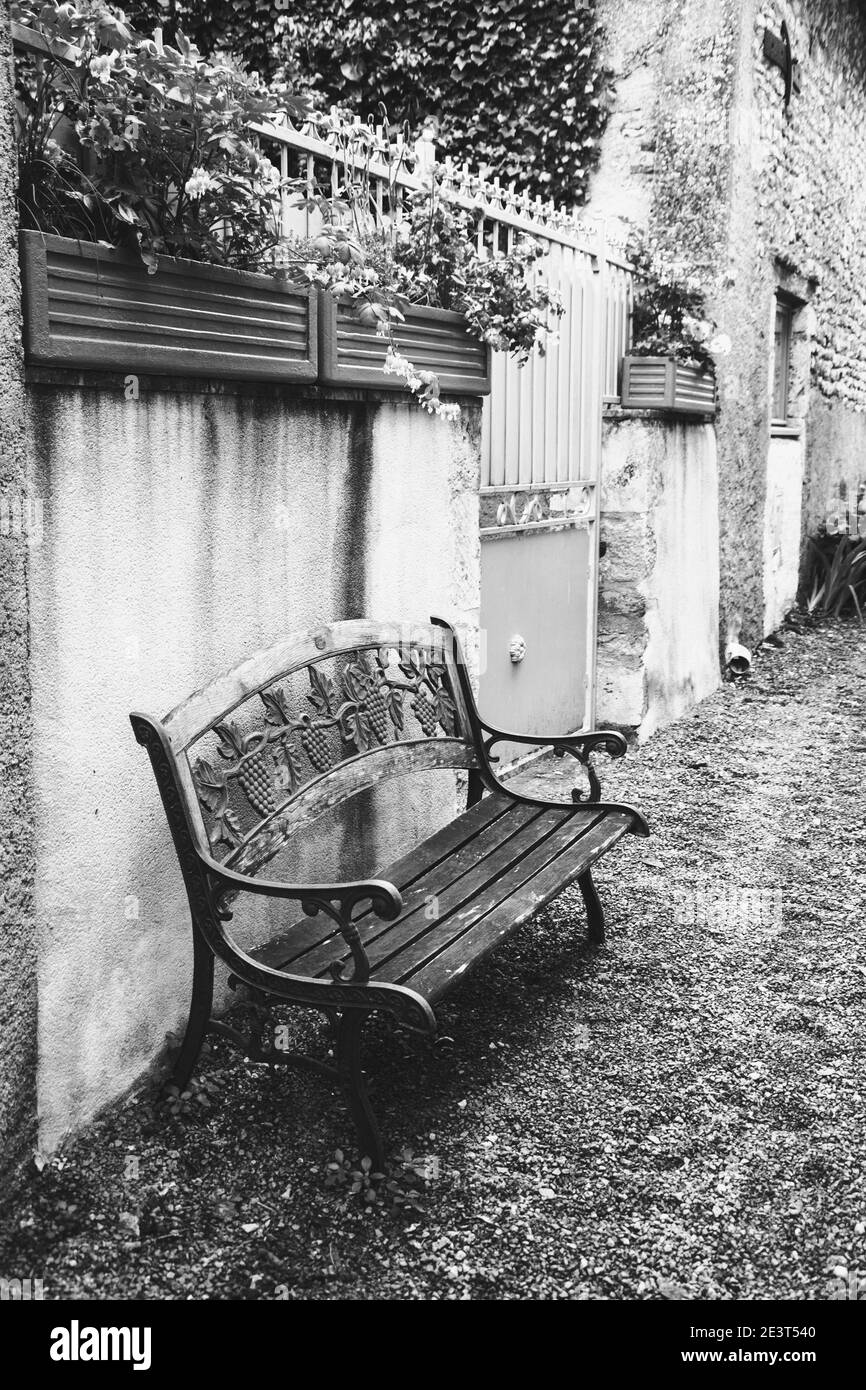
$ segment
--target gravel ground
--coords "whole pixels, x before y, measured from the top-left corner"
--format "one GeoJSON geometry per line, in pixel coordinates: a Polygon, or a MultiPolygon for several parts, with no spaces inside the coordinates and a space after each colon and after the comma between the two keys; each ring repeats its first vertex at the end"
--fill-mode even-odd
{"type": "MultiPolygon", "coordinates": [[[[866,976],[863,770],[866,766],[866,633],[852,626],[790,627],[758,653],[754,671],[608,769],[603,790],[642,807],[654,833],[649,842],[630,837],[602,861],[596,878],[608,913],[609,943],[599,951],[586,946],[580,895],[570,890],[508,944],[439,1011],[444,1041],[433,1047],[377,1024],[367,1050],[379,1114],[394,1149],[388,1185],[349,1179],[327,1163],[352,1136],[339,1103],[315,1080],[244,1064],[228,1044],[217,1043],[203,1065],[209,1108],[193,1099],[176,1115],[142,1097],[114,1108],[32,1176],[0,1239],[0,1269],[43,1278],[47,1298],[384,1299],[829,1299],[866,1286],[866,1205],[863,1116],[866,976]]],[[[562,786],[563,765],[552,761],[532,779],[562,786]]]]}

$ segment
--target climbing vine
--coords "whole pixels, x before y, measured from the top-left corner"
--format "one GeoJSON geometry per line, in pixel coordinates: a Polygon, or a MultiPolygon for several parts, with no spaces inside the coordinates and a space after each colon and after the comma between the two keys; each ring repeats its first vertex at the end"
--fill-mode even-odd
{"type": "Polygon", "coordinates": [[[443,0],[323,0],[313,7],[302,0],[140,0],[128,10],[136,23],[164,25],[168,37],[177,23],[205,53],[220,47],[239,56],[269,80],[279,76],[315,93],[324,104],[337,103],[364,113],[377,110],[380,102],[409,122],[415,134],[429,118],[437,121],[439,149],[457,160],[486,166],[504,182],[568,206],[583,201],[590,172],[595,165],[609,105],[610,73],[604,63],[595,3],[557,0],[482,0],[470,7],[443,0]]]}

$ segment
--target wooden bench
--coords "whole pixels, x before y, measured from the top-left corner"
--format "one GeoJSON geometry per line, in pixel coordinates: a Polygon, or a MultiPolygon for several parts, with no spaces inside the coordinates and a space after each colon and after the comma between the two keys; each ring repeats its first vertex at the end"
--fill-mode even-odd
{"type": "Polygon", "coordinates": [[[340,1086],[358,1131],[362,1151],[381,1166],[384,1152],[361,1069],[361,1030],[373,1010],[385,1010],[410,1029],[431,1035],[436,1029],[434,1005],[493,949],[568,884],[577,879],[586,906],[590,940],[603,941],[605,921],[591,875],[591,865],[626,833],[649,834],[644,818],[629,805],[602,801],[590,754],[598,749],[618,758],[627,748],[622,735],[607,730],[550,738],[509,733],[487,725],[477,708],[457,637],[448,623],[437,619],[410,628],[360,619],[297,634],[246,661],[182,703],[161,721],[135,712],[130,717],[136,737],[149,753],[185,882],[192,916],[194,969],[189,1021],[172,1079],[182,1088],[188,1081],[208,1029],[233,1036],[254,1058],[306,1062],[340,1086]],[[349,882],[293,883],[265,878],[259,873],[303,828],[386,779],[436,769],[464,769],[468,775],[468,810],[375,878],[349,882]],[[231,984],[246,984],[259,1011],[275,999],[322,1011],[336,1029],[335,1067],[279,1051],[260,1024],[248,1036],[211,1017],[214,957],[229,966],[231,984]],[[497,778],[495,744],[544,745],[576,760],[584,785],[567,803],[522,794],[497,778]],[[289,910],[281,933],[260,949],[246,950],[229,933],[232,901],[248,893],[284,900],[289,910]]]}

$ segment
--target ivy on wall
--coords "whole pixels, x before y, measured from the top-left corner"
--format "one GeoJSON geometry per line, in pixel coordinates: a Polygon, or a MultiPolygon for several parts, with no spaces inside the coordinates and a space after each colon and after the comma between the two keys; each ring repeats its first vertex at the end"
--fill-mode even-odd
{"type": "Polygon", "coordinates": [[[503,181],[568,206],[583,201],[589,173],[595,165],[609,105],[610,73],[605,65],[594,0],[481,0],[471,9],[446,0],[322,0],[312,7],[304,0],[140,0],[127,11],[139,28],[162,24],[168,37],[177,23],[205,53],[219,47],[236,54],[266,77],[285,76],[324,102],[345,105],[365,116],[383,103],[392,120],[408,120],[413,136],[431,116],[439,123],[439,152],[486,167],[503,181]]]}

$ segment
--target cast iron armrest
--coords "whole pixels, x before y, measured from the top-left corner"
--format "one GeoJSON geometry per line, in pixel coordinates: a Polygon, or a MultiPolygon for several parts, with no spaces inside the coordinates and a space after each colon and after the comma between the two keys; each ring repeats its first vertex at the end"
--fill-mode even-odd
{"type": "MultiPolygon", "coordinates": [[[[242,892],[298,901],[306,915],[315,916],[320,910],[331,918],[351,951],[354,968],[351,983],[364,983],[370,978],[369,962],[352,915],[358,902],[369,900],[373,913],[386,920],[395,920],[403,909],[403,900],[400,892],[394,885],[384,880],[362,880],[334,883],[300,885],[248,876],[225,867],[199,848],[197,852],[203,868],[213,884],[218,916],[227,921],[233,916],[226,903],[235,893],[242,892]]],[[[334,979],[342,979],[342,974],[335,974],[334,979]]]]}
{"type": "Polygon", "coordinates": [[[497,742],[505,741],[535,746],[551,746],[559,757],[568,752],[588,766],[587,757],[595,748],[602,748],[613,758],[623,757],[627,750],[627,741],[621,733],[611,730],[595,730],[567,735],[550,736],[523,734],[500,730],[480,719],[485,750],[497,742]]]}
{"type": "Polygon", "coordinates": [[[473,739],[481,767],[470,774],[470,804],[480,796],[482,786],[501,791],[516,802],[559,809],[564,803],[523,795],[501,781],[492,764],[499,759],[491,757],[490,750],[498,742],[510,742],[533,746],[551,747],[557,756],[572,755],[586,770],[590,792],[585,796],[575,789],[572,793],[572,800],[600,812],[620,812],[630,816],[629,832],[644,837],[649,836],[649,828],[643,816],[636,808],[624,803],[602,802],[600,781],[590,761],[590,755],[596,748],[603,749],[612,757],[622,757],[627,749],[626,738],[615,730],[598,730],[549,737],[504,731],[489,724],[481,717],[469,677],[466,662],[456,630],[446,619],[431,614],[431,622],[448,633],[455,659],[457,677],[473,739]]]}
{"type": "Polygon", "coordinates": [[[623,757],[627,750],[627,741],[620,732],[609,730],[593,730],[575,734],[550,736],[521,734],[498,729],[486,723],[479,715],[478,720],[480,750],[488,777],[512,799],[550,806],[562,806],[563,803],[535,797],[527,797],[501,781],[492,765],[499,760],[490,750],[499,742],[517,743],[537,747],[550,747],[556,757],[573,756],[586,770],[590,790],[585,795],[574,788],[571,793],[572,801],[600,811],[625,812],[631,816],[630,832],[645,838],[650,834],[646,820],[636,808],[624,803],[601,801],[601,783],[589,757],[593,751],[602,750],[613,758],[623,757]]]}

